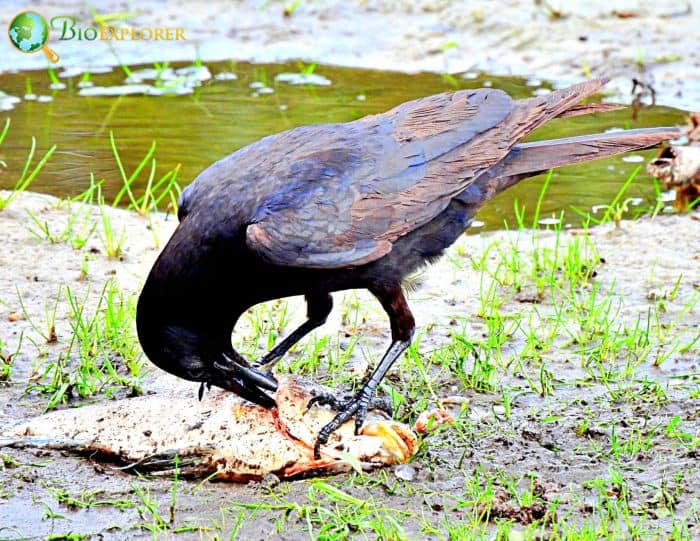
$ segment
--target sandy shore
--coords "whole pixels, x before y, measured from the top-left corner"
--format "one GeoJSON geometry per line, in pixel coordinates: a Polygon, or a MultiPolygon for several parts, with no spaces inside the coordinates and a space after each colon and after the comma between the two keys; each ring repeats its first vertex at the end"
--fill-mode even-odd
{"type": "MultiPolygon", "coordinates": [[[[126,41],[119,42],[59,40],[60,31],[53,31],[51,44],[61,57],[60,66],[90,70],[103,65],[134,64],[200,58],[206,61],[230,59],[269,62],[292,60],[410,72],[429,71],[444,73],[484,72],[548,79],[564,85],[591,75],[612,77],[609,89],[616,100],[629,103],[633,76],[654,86],[660,104],[691,110],[700,109],[700,51],[697,46],[697,29],[700,25],[700,12],[696,2],[673,0],[649,5],[631,0],[595,0],[583,3],[510,0],[505,2],[440,0],[384,0],[368,2],[333,0],[303,0],[288,18],[283,15],[285,2],[261,0],[198,2],[193,0],[128,2],[107,0],[94,4],[101,13],[128,12],[135,14],[125,23],[136,28],[166,26],[184,29],[186,41],[162,41],[155,45],[126,41]]],[[[52,0],[33,6],[49,18],[67,15],[76,18],[78,26],[94,24],[93,17],[82,1],[52,0]]],[[[45,69],[48,61],[41,55],[22,55],[13,50],[8,40],[0,40],[0,70],[45,69]]],[[[27,8],[27,3],[12,0],[3,4],[0,26],[5,27],[15,13],[27,8]]]]}

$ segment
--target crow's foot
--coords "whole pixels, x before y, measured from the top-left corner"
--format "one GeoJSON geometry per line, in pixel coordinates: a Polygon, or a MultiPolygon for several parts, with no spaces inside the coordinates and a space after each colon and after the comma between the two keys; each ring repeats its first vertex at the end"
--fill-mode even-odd
{"type": "Polygon", "coordinates": [[[367,414],[370,409],[379,409],[391,416],[393,412],[390,397],[374,397],[374,391],[363,387],[356,396],[348,400],[341,400],[330,393],[323,392],[319,393],[310,400],[307,407],[310,408],[314,405],[327,405],[338,412],[334,419],[320,430],[314,448],[314,455],[315,459],[320,459],[320,447],[328,442],[330,435],[349,419],[355,416],[355,434],[358,434],[367,414]]]}

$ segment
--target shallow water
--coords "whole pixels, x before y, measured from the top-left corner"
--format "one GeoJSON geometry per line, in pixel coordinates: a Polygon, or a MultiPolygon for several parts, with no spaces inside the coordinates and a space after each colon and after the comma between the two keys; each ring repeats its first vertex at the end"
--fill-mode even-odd
{"type": "MultiPolygon", "coordinates": [[[[109,132],[113,131],[127,174],[141,161],[152,141],[156,141],[157,177],[181,163],[179,181],[183,187],[212,162],[237,149],[264,136],[304,124],[350,121],[370,113],[382,112],[403,101],[456,88],[491,86],[504,89],[515,97],[527,97],[552,87],[546,82],[490,76],[478,73],[449,77],[429,73],[409,74],[317,65],[310,77],[277,76],[283,73],[297,73],[305,67],[297,64],[256,64],[224,62],[207,64],[203,70],[179,62],[158,74],[152,65],[131,67],[131,78],[120,68],[84,77],[78,72],[59,74],[66,88],[52,88],[48,72],[0,73],[0,91],[22,99],[18,101],[0,97],[0,120],[9,115],[13,124],[0,152],[0,159],[7,163],[7,170],[0,172],[0,188],[11,188],[21,171],[33,135],[40,152],[57,143],[58,149],[30,189],[62,196],[74,196],[89,187],[90,172],[105,180],[104,193],[108,200],[116,194],[122,183],[109,143],[109,132]],[[28,86],[38,99],[25,100],[28,86]]],[[[566,223],[577,224],[578,216],[570,207],[586,210],[610,202],[628,176],[656,151],[639,153],[643,160],[618,157],[556,170],[541,209],[544,217],[566,210],[566,223]]],[[[664,107],[643,109],[634,122],[629,109],[598,115],[553,121],[533,138],[548,138],[598,132],[609,129],[682,124],[684,111],[664,107]]],[[[504,220],[513,225],[515,200],[534,210],[544,177],[536,177],[508,191],[486,206],[477,218],[488,228],[503,227],[504,220]]],[[[643,206],[653,205],[656,195],[651,178],[641,172],[627,194],[643,206]]],[[[147,180],[147,169],[140,174],[141,188],[147,180]]]]}

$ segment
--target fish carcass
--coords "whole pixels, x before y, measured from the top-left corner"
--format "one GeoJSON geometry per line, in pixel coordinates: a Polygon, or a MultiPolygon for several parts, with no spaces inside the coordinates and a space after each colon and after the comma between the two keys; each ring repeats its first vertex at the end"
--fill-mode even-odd
{"type": "Polygon", "coordinates": [[[173,396],[153,395],[51,412],[11,428],[0,436],[0,446],[52,448],[69,451],[122,464],[122,469],[144,473],[170,475],[177,468],[182,477],[210,477],[216,480],[241,482],[260,479],[267,474],[274,474],[282,479],[345,471],[355,467],[369,468],[406,462],[417,450],[417,438],[409,427],[394,421],[381,411],[371,411],[358,436],[354,434],[354,422],[346,422],[323,448],[319,459],[314,459],[314,443],[319,430],[335,416],[336,412],[322,407],[306,408],[316,388],[302,379],[289,376],[281,379],[275,398],[278,407],[267,409],[250,403],[229,392],[213,390],[201,402],[176,400],[173,396]]]}

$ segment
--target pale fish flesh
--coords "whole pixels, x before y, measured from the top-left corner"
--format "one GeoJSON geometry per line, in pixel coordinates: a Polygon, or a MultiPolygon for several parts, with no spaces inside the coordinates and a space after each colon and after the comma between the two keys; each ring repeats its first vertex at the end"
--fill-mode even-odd
{"type": "Polygon", "coordinates": [[[121,468],[144,473],[171,475],[177,467],[180,475],[241,482],[260,479],[268,473],[283,479],[344,471],[360,467],[364,469],[406,462],[418,449],[416,436],[408,426],[394,421],[380,411],[371,411],[359,434],[354,435],[354,421],[349,421],[332,434],[328,444],[322,447],[320,459],[314,459],[313,446],[319,430],[334,417],[335,412],[328,408],[315,406],[307,410],[307,404],[313,395],[314,385],[294,377],[282,377],[276,396],[277,408],[268,410],[248,402],[227,391],[213,390],[201,401],[174,396],[153,395],[51,412],[11,428],[0,436],[0,446],[53,448],[88,455],[93,459],[107,460],[125,465],[121,468]]]}

